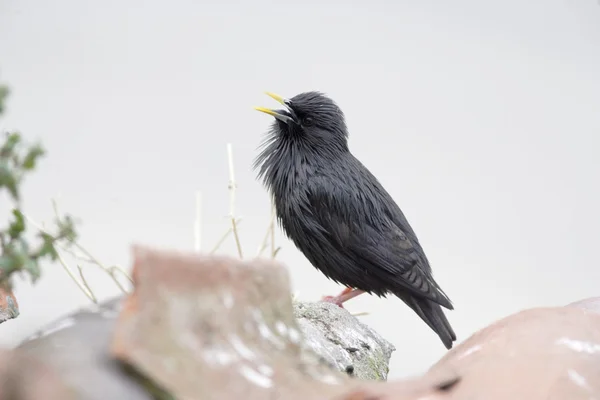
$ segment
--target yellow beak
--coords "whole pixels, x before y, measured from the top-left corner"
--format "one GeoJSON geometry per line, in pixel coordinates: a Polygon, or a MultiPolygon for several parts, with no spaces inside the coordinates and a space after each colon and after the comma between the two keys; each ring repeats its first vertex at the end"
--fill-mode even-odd
{"type": "Polygon", "coordinates": [[[274,110],[263,107],[255,107],[255,109],[259,111],[267,114],[272,116],[277,119],[287,124],[295,120],[290,116],[295,115],[288,104],[286,104],[286,99],[278,95],[271,92],[264,92],[269,96],[284,106],[288,111],[291,114],[287,115],[278,112],[274,110]]]}
{"type": "Polygon", "coordinates": [[[270,115],[277,118],[280,114],[279,114],[276,112],[274,110],[263,107],[253,107],[257,110],[270,115]]]}
{"type": "Polygon", "coordinates": [[[285,99],[282,97],[278,95],[271,92],[265,92],[266,94],[281,104],[285,106],[285,99]]]}

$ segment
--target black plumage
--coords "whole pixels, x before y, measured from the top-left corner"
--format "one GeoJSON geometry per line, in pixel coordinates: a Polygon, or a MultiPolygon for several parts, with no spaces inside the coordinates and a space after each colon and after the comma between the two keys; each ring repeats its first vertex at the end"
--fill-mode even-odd
{"type": "Polygon", "coordinates": [[[305,92],[288,99],[268,93],[286,108],[282,110],[257,109],[276,117],[254,165],[259,176],[274,198],[277,218],[285,233],[314,266],[329,278],[350,288],[384,297],[390,293],[398,297],[420,316],[422,320],[437,333],[447,349],[451,348],[456,336],[441,307],[453,310],[450,300],[434,280],[429,262],[413,230],[399,207],[381,184],[360,161],[353,156],[348,147],[348,131],[342,111],[331,99],[318,92],[305,92]]]}

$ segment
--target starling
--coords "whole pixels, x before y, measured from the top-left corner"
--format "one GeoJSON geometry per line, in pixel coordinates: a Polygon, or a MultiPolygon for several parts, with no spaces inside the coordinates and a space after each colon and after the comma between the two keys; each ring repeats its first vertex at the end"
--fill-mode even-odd
{"type": "Polygon", "coordinates": [[[350,151],[348,145],[348,131],[343,113],[334,101],[319,92],[304,92],[289,99],[270,93],[266,93],[283,105],[284,109],[275,110],[259,107],[255,109],[273,116],[275,120],[253,164],[260,178],[274,199],[277,219],[285,234],[314,266],[330,279],[347,287],[340,295],[323,299],[342,306],[345,301],[366,292],[383,298],[392,293],[409,306],[439,337],[447,349],[451,348],[456,336],[441,307],[452,310],[452,303],[433,278],[430,264],[413,230],[399,207],[377,179],[350,151]]]}

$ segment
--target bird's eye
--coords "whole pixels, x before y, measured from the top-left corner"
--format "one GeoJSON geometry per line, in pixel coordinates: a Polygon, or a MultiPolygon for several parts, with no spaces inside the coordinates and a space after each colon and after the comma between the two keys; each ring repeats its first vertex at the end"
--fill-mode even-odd
{"type": "Polygon", "coordinates": [[[314,122],[313,118],[308,116],[303,119],[302,124],[305,126],[312,126],[314,122]]]}

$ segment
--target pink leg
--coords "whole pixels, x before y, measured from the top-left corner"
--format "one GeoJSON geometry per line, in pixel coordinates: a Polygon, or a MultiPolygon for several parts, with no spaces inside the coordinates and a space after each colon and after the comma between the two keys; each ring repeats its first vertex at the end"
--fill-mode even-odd
{"type": "Polygon", "coordinates": [[[343,303],[361,294],[365,293],[364,291],[357,289],[353,289],[347,286],[340,294],[336,296],[327,296],[323,297],[322,301],[329,302],[337,305],[343,309],[343,303]]]}

